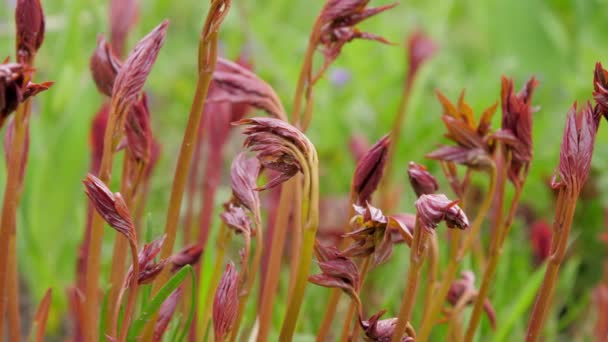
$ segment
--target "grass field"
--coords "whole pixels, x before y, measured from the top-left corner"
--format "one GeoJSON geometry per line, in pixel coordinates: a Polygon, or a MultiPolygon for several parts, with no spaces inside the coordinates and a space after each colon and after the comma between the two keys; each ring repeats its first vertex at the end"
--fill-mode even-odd
{"type": "MultiPolygon", "coordinates": [[[[406,65],[404,43],[407,34],[421,28],[439,44],[438,54],[422,69],[413,92],[397,156],[400,169],[394,174],[405,185],[407,161],[413,160],[427,164],[432,172],[440,174],[439,165],[422,158],[443,140],[444,128],[440,120],[441,108],[434,94],[436,88],[455,101],[462,89],[476,113],[500,99],[500,75],[513,76],[517,88],[532,74],[541,81],[533,103],[541,108],[534,116],[534,159],[522,201],[539,219],[552,220],[554,200],[548,183],[558,162],[559,146],[566,114],[575,99],[581,103],[591,99],[593,68],[596,61],[608,62],[607,2],[603,0],[577,1],[440,0],[436,1],[402,1],[397,8],[366,22],[362,27],[395,42],[394,47],[359,41],[347,45],[326,78],[317,86],[314,116],[308,135],[319,151],[321,196],[336,196],[347,193],[355,163],[345,149],[352,134],[361,134],[374,141],[390,130],[401,92],[406,65]],[[331,79],[336,72],[349,75],[344,83],[331,79]]],[[[45,43],[37,58],[37,80],[55,80],[54,88],[36,98],[31,129],[31,147],[23,198],[19,212],[18,246],[20,274],[36,304],[49,286],[55,291],[49,334],[60,334],[67,306],[64,291],[74,280],[76,251],[82,238],[87,203],[81,181],[87,172],[89,160],[88,136],[91,119],[102,101],[91,78],[88,65],[98,35],[108,30],[106,0],[43,0],[48,25],[45,43]]],[[[148,236],[156,236],[162,232],[174,167],[195,84],[196,44],[206,10],[205,1],[142,0],[138,24],[130,36],[129,47],[166,17],[171,22],[166,41],[145,87],[150,95],[153,130],[164,148],[153,178],[151,195],[146,213],[148,236]]],[[[310,28],[323,1],[234,0],[238,2],[222,28],[221,43],[223,55],[235,59],[246,44],[258,74],[275,88],[289,111],[310,28]]],[[[608,200],[608,133],[600,127],[588,194],[578,205],[568,258],[561,272],[555,307],[546,327],[546,341],[590,340],[594,320],[590,293],[600,277],[606,250],[597,237],[604,228],[604,209],[608,200]]],[[[487,321],[483,321],[478,341],[522,340],[528,315],[542,277],[542,268],[533,264],[527,224],[517,219],[502,256],[491,297],[498,317],[498,330],[492,333],[487,321]]],[[[389,263],[372,272],[364,298],[374,312],[383,308],[396,315],[407,270],[409,250],[398,246],[389,263]]],[[[313,341],[328,292],[324,287],[309,286],[298,329],[298,341],[313,341]]],[[[14,54],[14,26],[11,0],[0,2],[0,57],[14,54]]],[[[404,188],[400,210],[412,212],[415,196],[404,188]]],[[[107,267],[111,258],[111,234],[106,233],[103,262],[107,267]]],[[[230,194],[225,178],[216,200],[218,207],[230,194]]],[[[234,135],[226,156],[230,159],[239,149],[240,137],[234,135]]],[[[0,165],[0,189],[4,189],[6,176],[5,167],[0,165]]],[[[205,263],[212,263],[213,247],[205,250],[205,263]]],[[[277,308],[285,307],[284,296],[278,296],[277,308]]],[[[282,309],[275,310],[278,331],[282,309]]],[[[440,328],[434,338],[442,340],[440,328]]],[[[413,319],[420,319],[419,307],[413,319]]]]}

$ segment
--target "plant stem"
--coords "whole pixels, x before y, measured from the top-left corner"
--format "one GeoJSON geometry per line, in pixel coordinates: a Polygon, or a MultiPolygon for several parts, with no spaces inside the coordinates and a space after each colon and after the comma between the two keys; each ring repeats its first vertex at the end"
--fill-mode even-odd
{"type": "MultiPolygon", "coordinates": [[[[329,299],[328,300],[326,310],[323,317],[320,328],[317,334],[316,341],[319,342],[323,342],[327,340],[328,336],[337,308],[342,292],[342,290],[333,288],[330,291],[329,299]]],[[[356,199],[356,195],[354,191],[351,186],[350,194],[349,207],[349,211],[345,225],[344,232],[350,232],[352,229],[350,223],[350,219],[354,214],[354,209],[352,205],[356,199]]],[[[342,239],[340,248],[343,248],[346,243],[346,239],[342,239]]]]}
{"type": "Polygon", "coordinates": [[[259,329],[257,341],[263,342],[267,341],[272,317],[272,311],[279,280],[281,261],[285,244],[286,230],[289,218],[289,214],[291,209],[291,200],[293,196],[296,183],[295,177],[282,184],[278,210],[276,211],[277,215],[274,224],[275,229],[272,238],[271,246],[268,261],[267,272],[260,303],[259,314],[259,329]]]}
{"type": "Polygon", "coordinates": [[[437,279],[439,260],[439,252],[437,236],[433,234],[430,239],[430,247],[428,251],[428,262],[426,286],[424,301],[423,312],[423,317],[427,316],[427,312],[430,308],[437,286],[437,279]]]}
{"type": "Polygon", "coordinates": [[[436,293],[429,309],[425,312],[421,327],[418,332],[417,341],[423,342],[427,341],[440,311],[445,302],[447,294],[452,283],[456,277],[460,263],[470,247],[474,237],[478,234],[481,226],[491,206],[496,189],[496,185],[497,171],[493,166],[489,171],[490,175],[488,191],[473,222],[471,229],[467,234],[465,242],[460,246],[461,236],[465,233],[457,230],[453,230],[448,266],[445,271],[439,289],[436,293]]]}
{"type": "Polygon", "coordinates": [[[223,165],[222,149],[216,150],[211,150],[209,149],[206,160],[202,185],[200,218],[199,222],[198,243],[206,246],[212,221],[212,216],[214,208],[214,202],[215,196],[220,179],[222,170],[220,166],[223,165]]]}
{"type": "MultiPolygon", "coordinates": [[[[130,325],[131,320],[134,312],[139,287],[138,280],[140,266],[139,261],[137,246],[131,244],[131,251],[133,263],[133,271],[132,276],[126,308],[124,312],[123,319],[121,323],[121,330],[120,335],[119,342],[125,342],[130,325]]],[[[121,305],[118,303],[118,307],[121,305]]]]}
{"type": "MultiPolygon", "coordinates": [[[[359,294],[361,291],[360,289],[363,285],[366,277],[370,269],[371,257],[367,256],[363,262],[362,267],[359,278],[360,283],[359,288],[359,294]]],[[[355,323],[351,334],[351,341],[357,341],[358,339],[359,328],[359,324],[355,323]]],[[[354,312],[349,310],[349,316],[347,316],[347,320],[345,322],[345,327],[346,327],[345,331],[348,331],[348,326],[352,320],[352,316],[354,312]]],[[[351,306],[357,305],[357,309],[360,307],[360,303],[351,301],[351,306]]],[[[359,314],[362,310],[358,310],[359,314]]]]}
{"type": "MultiPolygon", "coordinates": [[[[294,271],[289,273],[288,294],[288,302],[290,301],[293,294],[293,290],[295,286],[297,275],[295,271],[299,263],[300,253],[302,242],[301,226],[297,222],[302,222],[302,210],[297,208],[301,208],[302,194],[302,186],[295,186],[293,200],[293,209],[291,231],[292,233],[290,237],[290,251],[289,249],[290,256],[289,269],[294,271]]],[[[302,185],[300,173],[294,177],[300,179],[296,182],[302,185]]]]}
{"type": "Polygon", "coordinates": [[[395,118],[390,135],[391,143],[388,148],[387,157],[384,176],[382,178],[379,189],[381,208],[386,212],[390,212],[393,208],[397,207],[398,203],[390,203],[392,199],[391,192],[391,186],[393,167],[396,151],[399,145],[399,139],[401,138],[403,127],[407,112],[407,108],[411,94],[412,82],[408,76],[404,83],[403,92],[400,100],[395,118]]]}
{"type": "Polygon", "coordinates": [[[255,279],[260,270],[263,248],[264,245],[262,228],[259,214],[255,214],[256,218],[256,248],[248,277],[244,288],[241,292],[239,300],[239,307],[236,320],[232,328],[230,340],[232,342],[236,341],[240,325],[243,318],[247,302],[254,285],[255,279]]]}
{"type": "MultiPolygon", "coordinates": [[[[307,161],[299,161],[304,168],[303,172],[304,176],[304,191],[301,204],[301,209],[303,214],[302,231],[302,244],[300,254],[296,280],[292,296],[289,302],[286,315],[280,333],[280,341],[291,341],[295,328],[308,281],[314,250],[315,239],[319,221],[319,188],[318,157],[313,146],[312,149],[306,157],[307,161]]],[[[296,182],[295,186],[300,186],[296,182]]]]}
{"type": "Polygon", "coordinates": [[[579,193],[578,189],[561,188],[559,194],[557,208],[553,225],[554,232],[551,247],[551,252],[542,285],[539,290],[531,316],[526,337],[526,342],[534,342],[538,340],[549,310],[557,281],[560,267],[565,255],[570,231],[577,201],[579,193]]]}
{"type": "MultiPolygon", "coordinates": [[[[196,88],[178,157],[177,165],[174,174],[169,205],[166,216],[165,231],[166,238],[160,252],[160,259],[167,258],[172,254],[176,239],[181,207],[193,153],[196,144],[198,131],[205,106],[205,102],[217,61],[218,43],[218,28],[213,32],[206,32],[211,25],[219,6],[223,6],[223,2],[215,0],[211,3],[199,44],[199,67],[196,88]],[[208,33],[209,37],[204,37],[208,33]]],[[[166,267],[154,281],[152,287],[152,294],[156,293],[169,278],[170,270],[166,267]]],[[[149,340],[152,336],[153,330],[157,315],[154,315],[144,330],[143,338],[149,340]]],[[[229,10],[225,7],[224,12],[229,10]]]]}
{"type": "Polygon", "coordinates": [[[340,299],[341,294],[341,290],[337,289],[331,289],[327,305],[316,339],[317,342],[322,342],[327,340],[327,336],[331,327],[332,322],[340,299]]]}
{"type": "MultiPolygon", "coordinates": [[[[485,300],[487,297],[502,251],[503,243],[512,223],[523,187],[523,183],[516,187],[515,193],[510,205],[509,213],[505,222],[500,224],[494,232],[490,248],[490,253],[484,273],[479,293],[476,299],[475,304],[465,336],[465,341],[472,341],[476,330],[481,319],[485,300]]],[[[498,218],[495,222],[502,222],[502,208],[498,208],[498,218]]]]}
{"type": "Polygon", "coordinates": [[[410,322],[411,316],[415,303],[418,284],[426,250],[429,234],[424,227],[421,226],[417,218],[414,234],[411,250],[410,248],[410,262],[407,279],[407,287],[402,302],[396,326],[392,338],[392,342],[400,342],[402,336],[405,332],[407,323],[410,322]]]}
{"type": "MultiPolygon", "coordinates": [[[[99,301],[98,294],[99,292],[98,283],[100,271],[101,251],[103,237],[104,219],[95,210],[92,215],[89,246],[86,263],[86,280],[84,305],[85,309],[84,325],[83,330],[85,337],[85,341],[96,341],[99,337],[98,311],[99,307],[99,301]]],[[[130,107],[118,108],[118,100],[113,98],[105,132],[101,165],[99,171],[99,179],[106,184],[110,183],[114,153],[122,137],[122,131],[115,131],[115,127],[122,127],[123,123],[116,122],[120,117],[123,122],[130,107]]]]}
{"type": "Polygon", "coordinates": [[[292,297],[287,308],[287,312],[281,331],[279,339],[281,341],[291,341],[292,339],[301,305],[303,300],[310,270],[317,227],[315,226],[309,226],[305,228],[302,240],[300,262],[298,266],[296,282],[294,288],[292,297]]]}
{"type": "MultiPolygon", "coordinates": [[[[203,341],[211,315],[213,304],[213,298],[221,277],[224,267],[224,258],[226,251],[226,247],[231,238],[231,233],[222,221],[219,230],[216,242],[216,257],[208,289],[207,290],[203,307],[199,308],[200,320],[198,326],[200,330],[197,332],[198,340],[203,341]]],[[[201,283],[199,283],[199,293],[202,288],[201,283]]],[[[202,271],[198,278],[201,279],[202,271]]]]}
{"type": "Polygon", "coordinates": [[[18,264],[16,258],[17,254],[16,245],[16,238],[15,234],[12,234],[9,244],[9,262],[8,266],[9,278],[7,287],[8,301],[7,305],[8,321],[7,323],[8,327],[8,337],[10,342],[17,342],[21,341],[21,323],[19,303],[19,292],[18,269],[18,264]]]}
{"type": "MultiPolygon", "coordinates": [[[[120,290],[125,273],[127,249],[129,246],[129,241],[123,234],[116,234],[115,241],[113,249],[110,276],[110,287],[108,294],[106,316],[106,322],[114,322],[115,318],[113,317],[116,305],[120,305],[117,301],[120,290]]],[[[120,192],[125,200],[126,201],[130,201],[130,197],[128,195],[128,183],[129,161],[125,153],[121,178],[121,188],[120,192]]],[[[113,324],[107,324],[105,333],[110,336],[116,336],[116,326],[113,324]]],[[[133,209],[131,204],[127,202],[127,207],[132,210],[133,209]]]]}
{"type": "Polygon", "coordinates": [[[16,262],[16,256],[11,257],[10,241],[16,236],[16,218],[19,199],[19,194],[21,186],[21,172],[23,153],[25,145],[29,117],[30,113],[30,99],[18,106],[14,119],[14,134],[9,153],[9,157],[6,184],[0,224],[0,337],[4,335],[4,317],[7,306],[10,283],[10,267],[9,262],[16,262]]]}
{"type": "MultiPolygon", "coordinates": [[[[349,332],[351,332],[350,325],[353,320],[353,317],[355,313],[357,302],[351,301],[346,316],[345,315],[344,323],[341,334],[340,341],[349,341],[349,332]]],[[[364,258],[361,266],[361,270],[359,276],[360,287],[362,287],[363,282],[368,270],[371,258],[368,256],[364,258]]]]}

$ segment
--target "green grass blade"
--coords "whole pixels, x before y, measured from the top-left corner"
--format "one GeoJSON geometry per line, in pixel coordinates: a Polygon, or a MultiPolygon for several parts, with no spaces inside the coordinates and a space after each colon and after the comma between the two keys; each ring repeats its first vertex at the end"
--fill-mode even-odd
{"type": "Polygon", "coordinates": [[[532,275],[524,288],[522,289],[521,294],[515,301],[510,313],[500,324],[497,332],[493,339],[494,342],[500,342],[505,341],[515,323],[523,317],[524,317],[525,313],[535,300],[536,294],[542,282],[546,267],[545,263],[543,266],[538,268],[532,275]]]}
{"type": "Polygon", "coordinates": [[[133,323],[129,330],[127,340],[135,342],[137,338],[141,333],[146,324],[155,313],[156,315],[162,304],[172,292],[176,290],[179,285],[183,282],[188,275],[193,273],[191,265],[187,265],[178,271],[158,292],[149,302],[146,306],[144,310],[137,319],[133,323]]]}

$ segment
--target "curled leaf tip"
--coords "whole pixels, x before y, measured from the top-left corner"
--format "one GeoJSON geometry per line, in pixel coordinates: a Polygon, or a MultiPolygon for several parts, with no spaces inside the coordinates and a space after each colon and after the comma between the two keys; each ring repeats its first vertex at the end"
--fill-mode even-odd
{"type": "Polygon", "coordinates": [[[445,221],[448,227],[451,228],[465,229],[469,227],[469,221],[466,215],[461,208],[457,205],[457,201],[450,201],[444,194],[427,194],[419,197],[415,204],[417,211],[417,217],[422,227],[430,231],[434,230],[441,221],[445,221]]]}

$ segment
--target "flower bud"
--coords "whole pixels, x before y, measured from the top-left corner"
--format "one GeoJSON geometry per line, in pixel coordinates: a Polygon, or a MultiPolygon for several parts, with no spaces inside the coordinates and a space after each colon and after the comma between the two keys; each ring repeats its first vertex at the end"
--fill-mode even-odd
{"type": "Polygon", "coordinates": [[[408,59],[409,67],[407,77],[408,82],[412,83],[417,74],[420,67],[435,54],[437,47],[436,43],[420,31],[417,31],[410,35],[407,42],[408,48],[408,59]]]}
{"type": "Polygon", "coordinates": [[[589,103],[577,113],[576,102],[569,112],[567,119],[561,146],[560,156],[558,168],[558,172],[561,181],[560,185],[568,187],[577,191],[581,190],[589,174],[595,141],[595,137],[598,129],[597,122],[594,117],[595,115],[594,110],[589,103]]]}
{"type": "Polygon", "coordinates": [[[241,153],[236,156],[231,165],[230,174],[232,190],[232,194],[238,201],[238,202],[251,211],[255,213],[259,211],[260,203],[258,192],[255,190],[257,186],[257,180],[260,170],[260,162],[255,158],[247,158],[245,153],[241,153]]]}
{"type": "Polygon", "coordinates": [[[236,319],[239,299],[238,296],[238,273],[233,263],[228,263],[215,294],[213,305],[213,325],[216,340],[221,341],[229,334],[236,319]]]}
{"type": "Polygon", "coordinates": [[[318,263],[322,273],[310,276],[309,281],[320,286],[332,288],[339,288],[346,292],[351,297],[357,296],[359,285],[359,272],[355,263],[349,258],[345,256],[336,248],[332,246],[324,246],[317,242],[315,245],[315,249],[319,263],[318,263]]]}
{"type": "Polygon", "coordinates": [[[172,256],[171,255],[170,261],[172,265],[172,271],[175,272],[183,267],[187,265],[195,265],[199,260],[203,251],[203,244],[194,244],[184,248],[180,251],[172,256]]]}
{"type": "Polygon", "coordinates": [[[137,244],[136,232],[131,215],[120,193],[112,193],[106,185],[99,179],[91,174],[88,174],[86,178],[83,182],[85,186],[85,192],[93,205],[99,214],[110,226],[123,235],[132,243],[137,244]]]}
{"type": "Polygon", "coordinates": [[[424,194],[433,194],[439,189],[439,185],[437,181],[434,176],[427,171],[426,167],[412,162],[409,163],[408,174],[410,183],[415,192],[418,197],[424,194]]]}
{"type": "Polygon", "coordinates": [[[159,310],[158,318],[154,326],[153,341],[162,341],[163,337],[172,318],[174,314],[182,294],[182,287],[180,286],[164,301],[159,310]]]}
{"type": "Polygon", "coordinates": [[[18,61],[26,64],[30,64],[32,59],[36,54],[44,39],[45,29],[45,19],[40,0],[18,0],[15,12],[16,31],[17,41],[17,51],[18,61]]]}
{"type": "Polygon", "coordinates": [[[253,118],[241,120],[235,124],[239,125],[247,125],[244,134],[247,136],[244,142],[244,146],[257,153],[257,157],[263,167],[276,171],[278,171],[278,176],[270,181],[265,185],[257,190],[263,190],[271,188],[280,184],[289,179],[299,172],[305,167],[304,163],[308,163],[308,158],[313,157],[316,161],[316,151],[313,145],[303,133],[293,126],[281,120],[273,118],[253,118]]]}
{"type": "Polygon", "coordinates": [[[114,53],[111,46],[105,39],[106,38],[100,36],[98,39],[97,46],[90,60],[90,69],[97,88],[101,93],[107,96],[112,96],[112,91],[116,77],[122,66],[122,63],[114,53]]]}
{"type": "Polygon", "coordinates": [[[370,201],[372,195],[375,191],[379,184],[383,175],[390,142],[390,136],[386,135],[374,144],[366,154],[361,157],[357,164],[352,181],[352,188],[355,194],[357,194],[357,203],[362,204],[370,201]]]}
{"type": "Polygon", "coordinates": [[[226,102],[250,105],[251,106],[266,112],[271,116],[278,119],[285,120],[286,116],[282,103],[273,88],[248,69],[236,63],[218,57],[217,65],[213,75],[213,81],[219,91],[209,94],[207,101],[216,102],[226,102]]]}

